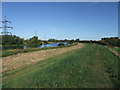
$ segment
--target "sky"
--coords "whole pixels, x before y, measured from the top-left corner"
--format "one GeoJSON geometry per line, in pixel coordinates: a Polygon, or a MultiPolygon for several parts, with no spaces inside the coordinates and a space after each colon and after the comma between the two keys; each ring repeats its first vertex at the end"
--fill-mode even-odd
{"type": "Polygon", "coordinates": [[[99,40],[104,37],[117,37],[118,35],[118,3],[116,2],[3,2],[2,5],[2,14],[4,19],[4,16],[7,16],[7,20],[11,21],[12,23],[7,25],[14,27],[13,28],[13,29],[8,31],[11,31],[13,35],[16,35],[26,39],[33,37],[35,35],[36,35],[40,38],[38,39],[46,40],[50,38],[61,39],[74,39],[78,38],[81,40],[99,40]]]}

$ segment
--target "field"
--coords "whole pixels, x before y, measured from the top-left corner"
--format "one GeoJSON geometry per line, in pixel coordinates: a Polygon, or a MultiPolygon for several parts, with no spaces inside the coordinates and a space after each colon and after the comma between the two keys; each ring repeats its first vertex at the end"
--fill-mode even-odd
{"type": "Polygon", "coordinates": [[[118,60],[119,58],[111,53],[108,48],[106,48],[103,46],[95,44],[88,44],[86,47],[75,49],[69,52],[66,52],[56,56],[48,58],[45,60],[40,61],[33,64],[27,65],[27,66],[20,69],[13,71],[8,72],[10,73],[4,72],[3,75],[3,88],[47,88],[112,88],[119,87],[120,83],[118,81],[118,60]]]}

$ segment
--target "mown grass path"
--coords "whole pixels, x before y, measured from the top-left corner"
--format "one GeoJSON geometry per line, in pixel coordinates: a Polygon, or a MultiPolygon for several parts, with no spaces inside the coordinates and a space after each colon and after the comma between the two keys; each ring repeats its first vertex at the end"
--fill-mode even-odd
{"type": "Polygon", "coordinates": [[[28,66],[20,70],[14,72],[10,71],[12,72],[8,74],[3,74],[3,86],[4,88],[8,87],[15,88],[28,88],[26,87],[35,88],[79,88],[112,88],[119,87],[118,76],[118,60],[119,58],[114,55],[106,48],[102,46],[94,44],[89,44],[88,46],[80,49],[74,50],[70,52],[65,53],[58,56],[52,57],[46,60],[44,60],[28,66]]]}

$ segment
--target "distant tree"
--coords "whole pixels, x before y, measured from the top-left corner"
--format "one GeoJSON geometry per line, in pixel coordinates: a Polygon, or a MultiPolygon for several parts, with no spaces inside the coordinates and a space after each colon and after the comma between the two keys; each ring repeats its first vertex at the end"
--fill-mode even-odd
{"type": "Polygon", "coordinates": [[[76,40],[73,39],[69,40],[69,42],[70,44],[76,42],[74,41],[76,40]]]}
{"type": "Polygon", "coordinates": [[[23,43],[30,45],[41,45],[42,44],[41,40],[38,39],[38,36],[33,36],[32,38],[25,40],[25,42],[23,43]]]}
{"type": "Polygon", "coordinates": [[[68,42],[67,38],[66,40],[65,38],[64,42],[68,42]]]}
{"type": "Polygon", "coordinates": [[[120,47],[120,39],[117,37],[113,37],[107,38],[109,37],[105,38],[102,38],[100,41],[100,42],[105,44],[108,45],[112,46],[116,46],[120,47]]]}
{"type": "Polygon", "coordinates": [[[74,41],[79,42],[80,42],[79,38],[74,41]]]}
{"type": "Polygon", "coordinates": [[[66,44],[62,43],[59,43],[58,46],[64,46],[66,44]]]}
{"type": "Polygon", "coordinates": [[[45,40],[41,42],[43,42],[43,44],[49,44],[49,42],[45,40]]]}
{"type": "Polygon", "coordinates": [[[53,38],[52,38],[47,41],[52,42],[57,42],[59,40],[57,40],[53,38]]]}
{"type": "Polygon", "coordinates": [[[0,46],[2,43],[2,35],[0,35],[0,46]]]}

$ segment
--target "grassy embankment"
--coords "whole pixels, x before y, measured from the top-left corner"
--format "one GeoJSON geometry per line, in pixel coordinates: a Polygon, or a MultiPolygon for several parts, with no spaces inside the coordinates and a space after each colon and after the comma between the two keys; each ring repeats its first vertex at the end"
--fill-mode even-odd
{"type": "Polygon", "coordinates": [[[38,48],[34,48],[22,49],[18,49],[4,50],[3,49],[2,54],[0,54],[0,57],[4,57],[16,54],[21,53],[33,52],[34,51],[45,50],[59,48],[70,47],[71,46],[78,45],[75,43],[72,44],[63,46],[52,47],[38,48]]]}
{"type": "Polygon", "coordinates": [[[60,87],[67,88],[101,88],[118,87],[119,83],[117,77],[118,79],[118,57],[117,57],[111,53],[108,49],[102,46],[94,44],[89,44],[89,45],[83,48],[76,50],[71,51],[73,52],[65,53],[56,57],[50,58],[34,64],[30,65],[27,66],[17,71],[8,73],[3,73],[3,86],[4,88],[9,87],[14,88],[12,87],[21,88],[25,88],[29,87],[34,88],[40,88],[44,87],[49,88],[56,88],[60,87]]]}
{"type": "Polygon", "coordinates": [[[120,47],[110,47],[111,49],[120,54],[120,47]]]}

